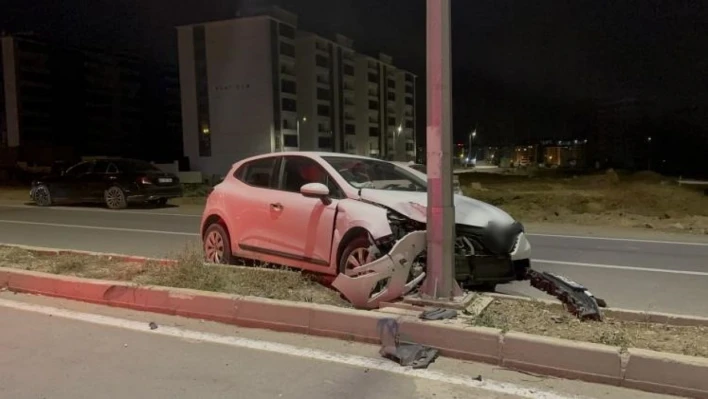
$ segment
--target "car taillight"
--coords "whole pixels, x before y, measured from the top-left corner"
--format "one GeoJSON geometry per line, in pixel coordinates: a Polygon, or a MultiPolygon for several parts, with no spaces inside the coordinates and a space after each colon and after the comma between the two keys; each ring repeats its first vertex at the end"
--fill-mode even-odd
{"type": "Polygon", "coordinates": [[[152,185],[153,183],[149,178],[145,177],[140,177],[137,182],[142,185],[152,185]]]}

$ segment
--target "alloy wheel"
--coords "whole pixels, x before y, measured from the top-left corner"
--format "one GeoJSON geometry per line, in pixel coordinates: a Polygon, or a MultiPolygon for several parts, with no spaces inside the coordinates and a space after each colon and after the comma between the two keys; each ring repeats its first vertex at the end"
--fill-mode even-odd
{"type": "Polygon", "coordinates": [[[117,209],[125,207],[125,196],[122,190],[118,187],[111,187],[106,191],[105,198],[107,206],[112,209],[117,209]]]}
{"type": "Polygon", "coordinates": [[[216,231],[211,231],[207,236],[204,242],[204,249],[207,261],[211,263],[219,264],[223,263],[225,247],[224,243],[224,239],[220,233],[216,231]]]}
{"type": "Polygon", "coordinates": [[[351,276],[351,271],[372,261],[368,248],[357,248],[347,257],[346,266],[346,274],[351,276]]]}
{"type": "Polygon", "coordinates": [[[34,196],[34,200],[37,205],[42,206],[49,206],[51,203],[51,196],[49,191],[46,186],[39,186],[35,191],[34,196]]]}

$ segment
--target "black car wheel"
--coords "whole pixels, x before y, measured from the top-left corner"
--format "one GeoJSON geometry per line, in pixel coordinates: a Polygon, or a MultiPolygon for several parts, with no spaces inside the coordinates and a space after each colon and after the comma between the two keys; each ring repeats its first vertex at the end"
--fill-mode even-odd
{"type": "Polygon", "coordinates": [[[104,195],[105,203],[109,209],[123,209],[127,207],[127,200],[125,194],[121,188],[117,186],[112,186],[105,191],[104,195]]]}
{"type": "Polygon", "coordinates": [[[207,228],[203,238],[203,244],[204,254],[207,262],[218,264],[230,264],[232,260],[232,256],[228,234],[225,228],[216,222],[207,228]]]}
{"type": "Polygon", "coordinates": [[[35,203],[39,206],[51,206],[53,202],[50,190],[46,185],[41,185],[36,187],[34,192],[33,199],[35,203]]]}
{"type": "Polygon", "coordinates": [[[350,242],[345,248],[339,261],[339,272],[351,277],[353,269],[371,262],[374,260],[369,250],[371,245],[367,237],[363,236],[362,237],[358,237],[350,242]]]}

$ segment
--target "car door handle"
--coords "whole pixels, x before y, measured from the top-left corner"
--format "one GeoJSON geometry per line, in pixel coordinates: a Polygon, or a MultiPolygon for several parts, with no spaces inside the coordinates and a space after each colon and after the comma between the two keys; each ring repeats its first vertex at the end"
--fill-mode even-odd
{"type": "Polygon", "coordinates": [[[281,203],[271,203],[270,205],[273,210],[278,210],[278,211],[283,209],[283,207],[281,203]]]}

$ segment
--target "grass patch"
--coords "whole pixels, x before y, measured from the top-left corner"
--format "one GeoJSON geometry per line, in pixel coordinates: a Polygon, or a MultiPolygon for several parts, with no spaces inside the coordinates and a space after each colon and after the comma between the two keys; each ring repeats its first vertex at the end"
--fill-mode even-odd
{"type": "Polygon", "coordinates": [[[142,285],[153,285],[200,290],[266,298],[325,304],[347,307],[352,306],[340,297],[339,293],[318,283],[311,276],[295,271],[254,267],[229,267],[203,264],[201,253],[198,249],[188,248],[176,256],[176,263],[172,265],[164,265],[153,262],[128,262],[109,257],[71,254],[46,254],[12,247],[0,246],[0,267],[5,267],[79,277],[130,282],[142,285]]]}
{"type": "Polygon", "coordinates": [[[471,320],[470,324],[501,329],[504,332],[513,331],[578,341],[590,342],[618,347],[624,350],[628,348],[637,348],[702,357],[708,357],[708,327],[674,326],[662,324],[629,322],[608,318],[602,322],[586,321],[582,322],[568,313],[559,305],[552,305],[534,301],[520,301],[495,299],[480,315],[471,320]]]}
{"type": "Polygon", "coordinates": [[[708,234],[708,196],[694,187],[678,186],[675,182],[660,175],[649,172],[630,174],[617,173],[611,170],[605,173],[578,176],[549,171],[535,175],[508,175],[481,173],[460,174],[460,182],[466,195],[490,203],[503,209],[522,222],[538,222],[625,227],[636,227],[666,231],[700,234],[708,234]]]}

